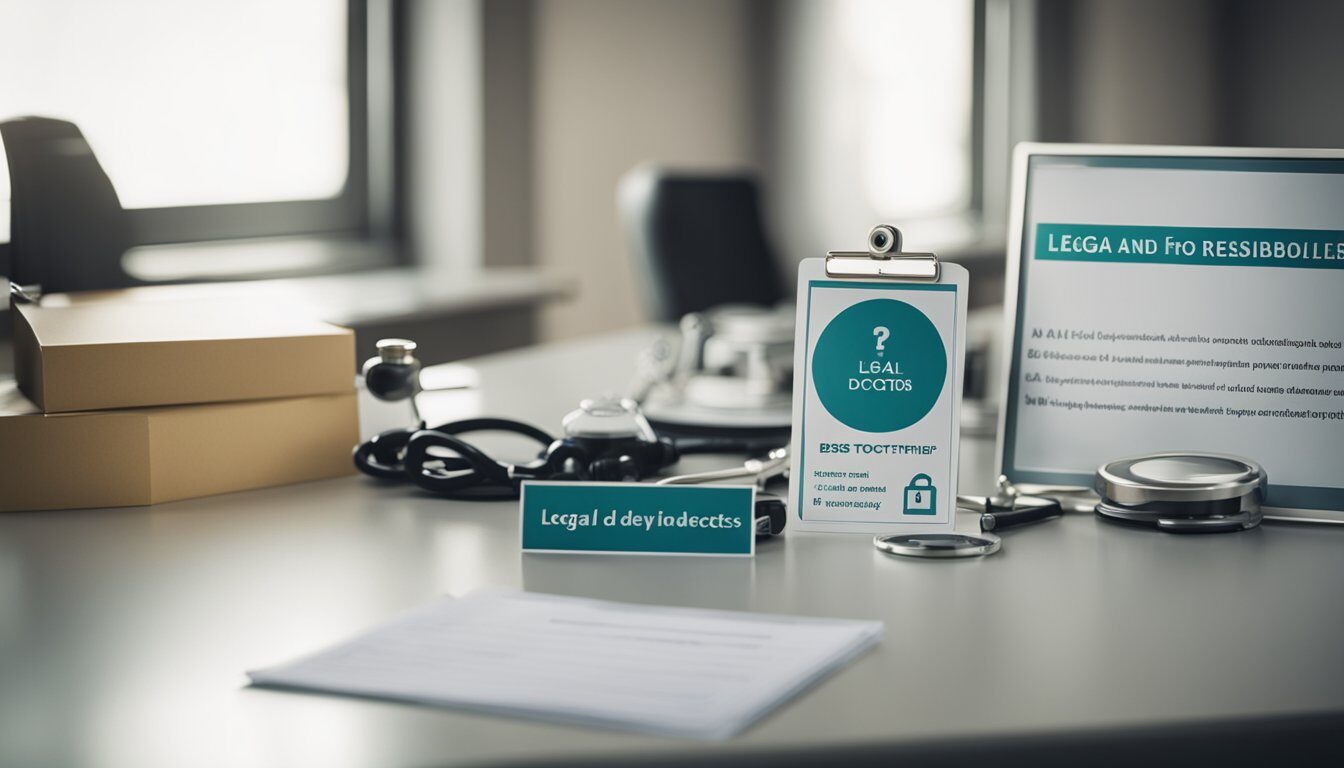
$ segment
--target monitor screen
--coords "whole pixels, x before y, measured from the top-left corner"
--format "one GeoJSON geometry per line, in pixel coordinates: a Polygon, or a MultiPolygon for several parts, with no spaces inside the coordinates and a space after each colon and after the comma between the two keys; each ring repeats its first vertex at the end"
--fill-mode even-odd
{"type": "Polygon", "coordinates": [[[1028,158],[1019,252],[1009,255],[1017,260],[1016,306],[1002,439],[1002,470],[1013,482],[1089,484],[1098,465],[1114,459],[1158,451],[1203,451],[1236,454],[1263,464],[1270,482],[1269,507],[1344,511],[1344,158],[1087,155],[1035,154],[1028,158]]]}

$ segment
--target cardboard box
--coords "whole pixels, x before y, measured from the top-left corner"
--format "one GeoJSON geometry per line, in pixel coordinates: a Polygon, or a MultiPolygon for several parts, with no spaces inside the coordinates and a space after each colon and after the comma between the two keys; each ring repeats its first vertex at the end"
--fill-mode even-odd
{"type": "Polygon", "coordinates": [[[227,403],[53,414],[43,414],[19,392],[13,381],[0,382],[0,511],[104,507],[141,505],[345,475],[352,472],[351,451],[359,436],[355,393],[227,403]]]}
{"type": "Polygon", "coordinates": [[[281,308],[229,301],[136,301],[105,294],[93,299],[13,305],[15,372],[20,388],[43,412],[52,413],[148,406],[282,398],[352,391],[355,373],[354,336],[350,330],[288,312],[281,308]]]}

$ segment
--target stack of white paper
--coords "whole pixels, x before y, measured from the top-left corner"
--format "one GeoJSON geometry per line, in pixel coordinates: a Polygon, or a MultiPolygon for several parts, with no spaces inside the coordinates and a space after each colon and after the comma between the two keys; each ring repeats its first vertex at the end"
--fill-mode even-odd
{"type": "Polygon", "coordinates": [[[343,644],[289,664],[249,673],[253,683],[381,697],[551,720],[594,724],[653,733],[708,739],[726,739],[876,643],[882,635],[881,622],[832,620],[733,612],[654,607],[502,590],[483,590],[461,599],[439,600],[343,644]]]}

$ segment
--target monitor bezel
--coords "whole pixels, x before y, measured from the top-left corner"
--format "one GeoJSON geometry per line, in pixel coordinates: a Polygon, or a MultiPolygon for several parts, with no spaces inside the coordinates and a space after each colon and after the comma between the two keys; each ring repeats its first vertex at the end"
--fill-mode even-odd
{"type": "MultiPolygon", "coordinates": [[[[1120,145],[1023,142],[1016,145],[1013,153],[1005,277],[1003,346],[999,376],[1001,398],[996,439],[996,476],[1005,476],[1013,480],[1012,468],[1006,466],[1007,434],[1012,372],[1017,339],[1017,315],[1022,261],[1025,256],[1022,251],[1031,158],[1039,156],[1074,157],[1081,159],[1112,157],[1282,159],[1313,159],[1344,160],[1344,149],[1268,148],[1146,145],[1120,145]]],[[[1264,507],[1265,517],[1275,519],[1344,524],[1344,510],[1301,509],[1282,507],[1264,507]]]]}

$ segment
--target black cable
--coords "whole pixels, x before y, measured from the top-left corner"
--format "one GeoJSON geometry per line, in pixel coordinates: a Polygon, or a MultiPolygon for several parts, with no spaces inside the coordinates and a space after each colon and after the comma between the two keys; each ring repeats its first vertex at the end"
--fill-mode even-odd
{"type": "Polygon", "coordinates": [[[744,453],[750,455],[763,455],[782,445],[778,439],[760,438],[711,438],[683,438],[675,440],[678,451],[682,455],[717,453],[744,453]]]}

